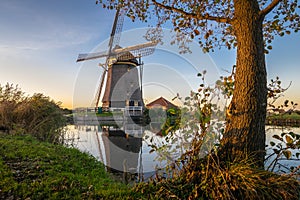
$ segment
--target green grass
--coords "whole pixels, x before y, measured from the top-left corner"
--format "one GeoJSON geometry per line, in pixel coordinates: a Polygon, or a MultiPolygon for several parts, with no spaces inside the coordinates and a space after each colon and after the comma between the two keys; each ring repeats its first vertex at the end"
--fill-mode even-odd
{"type": "Polygon", "coordinates": [[[180,176],[170,179],[147,183],[140,184],[133,188],[124,184],[116,182],[106,173],[103,165],[94,158],[75,149],[38,141],[31,136],[20,136],[0,135],[0,199],[177,199],[234,199],[243,199],[276,199],[299,199],[299,182],[288,176],[283,176],[252,168],[251,163],[243,162],[221,165],[209,156],[194,163],[188,165],[180,176]]]}
{"type": "Polygon", "coordinates": [[[86,112],[79,113],[79,112],[72,115],[83,117],[84,116],[95,116],[95,115],[99,117],[106,117],[119,116],[123,116],[123,112],[121,111],[116,111],[112,112],[108,112],[98,113],[92,112],[84,113],[86,112]]]}
{"type": "Polygon", "coordinates": [[[119,199],[134,198],[128,185],[116,182],[107,174],[103,165],[94,158],[75,149],[38,141],[30,136],[5,136],[0,134],[0,199],[119,199]]]}
{"type": "Polygon", "coordinates": [[[268,117],[268,118],[273,119],[285,119],[283,120],[287,119],[296,120],[300,120],[300,115],[296,113],[292,113],[290,114],[283,114],[279,115],[281,114],[276,114],[275,116],[275,114],[268,117]]]}
{"type": "Polygon", "coordinates": [[[117,111],[113,112],[109,112],[97,113],[96,115],[100,117],[106,117],[119,116],[123,116],[123,112],[121,111],[117,111]]]}

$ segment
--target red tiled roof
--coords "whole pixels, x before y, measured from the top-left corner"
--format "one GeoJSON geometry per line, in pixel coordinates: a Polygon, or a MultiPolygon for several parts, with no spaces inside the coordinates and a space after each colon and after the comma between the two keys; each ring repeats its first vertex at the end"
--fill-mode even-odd
{"type": "Polygon", "coordinates": [[[146,105],[147,107],[151,107],[157,105],[158,105],[169,108],[174,107],[178,107],[164,98],[162,97],[159,98],[153,101],[146,105]]]}

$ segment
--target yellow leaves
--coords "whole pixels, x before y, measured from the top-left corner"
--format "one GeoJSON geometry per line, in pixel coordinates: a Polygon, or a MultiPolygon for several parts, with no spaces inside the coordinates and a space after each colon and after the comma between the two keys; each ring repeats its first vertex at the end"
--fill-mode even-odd
{"type": "Polygon", "coordinates": [[[229,77],[224,77],[224,82],[226,82],[233,83],[233,79],[232,76],[227,76],[229,77]]]}
{"type": "Polygon", "coordinates": [[[195,35],[199,35],[200,34],[199,30],[195,29],[194,31],[195,35]]]}
{"type": "Polygon", "coordinates": [[[204,36],[204,39],[208,39],[212,34],[213,36],[213,31],[212,30],[208,30],[204,36]]]}
{"type": "Polygon", "coordinates": [[[287,150],[285,150],[282,152],[287,159],[289,159],[293,156],[292,155],[291,151],[287,150]]]}
{"type": "Polygon", "coordinates": [[[286,141],[288,144],[292,144],[293,143],[293,139],[288,135],[285,136],[286,141]]]}
{"type": "Polygon", "coordinates": [[[233,74],[227,77],[222,77],[220,78],[224,80],[220,80],[218,84],[224,89],[222,89],[224,93],[224,95],[225,93],[228,97],[233,95],[234,87],[234,72],[233,74]]]}
{"type": "Polygon", "coordinates": [[[130,17],[132,21],[135,21],[135,16],[131,15],[130,17]]]}
{"type": "Polygon", "coordinates": [[[208,39],[210,35],[209,35],[208,31],[204,36],[204,39],[208,39]]]}

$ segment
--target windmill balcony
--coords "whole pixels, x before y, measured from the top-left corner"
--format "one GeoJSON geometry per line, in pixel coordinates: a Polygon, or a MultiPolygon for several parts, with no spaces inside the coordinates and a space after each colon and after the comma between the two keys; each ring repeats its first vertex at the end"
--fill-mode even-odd
{"type": "Polygon", "coordinates": [[[143,114],[143,107],[141,106],[125,106],[125,116],[142,116],[143,114]]]}

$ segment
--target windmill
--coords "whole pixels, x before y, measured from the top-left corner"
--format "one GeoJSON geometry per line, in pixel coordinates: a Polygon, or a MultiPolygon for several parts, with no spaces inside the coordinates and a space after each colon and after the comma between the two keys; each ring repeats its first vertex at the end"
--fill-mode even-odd
{"type": "Polygon", "coordinates": [[[108,46],[108,50],[101,52],[83,54],[79,54],[77,61],[78,62],[94,59],[102,58],[106,58],[105,64],[98,64],[105,69],[104,70],[100,79],[100,83],[94,100],[95,109],[97,109],[104,86],[104,82],[106,78],[105,89],[102,100],[102,105],[103,109],[107,109],[111,107],[119,108],[123,108],[126,106],[139,106],[143,107],[144,105],[142,97],[142,66],[141,57],[149,55],[153,53],[158,42],[154,41],[122,48],[119,45],[120,38],[124,20],[124,14],[118,9],[115,16],[108,46]],[[141,69],[138,71],[136,66],[141,66],[141,69]]]}

